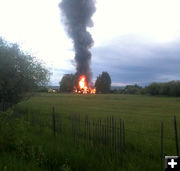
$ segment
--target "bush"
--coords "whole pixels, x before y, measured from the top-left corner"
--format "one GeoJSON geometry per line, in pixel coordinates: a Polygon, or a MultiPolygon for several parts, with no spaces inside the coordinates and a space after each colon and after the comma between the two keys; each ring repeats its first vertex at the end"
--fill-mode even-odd
{"type": "Polygon", "coordinates": [[[15,126],[12,121],[12,112],[10,111],[6,111],[8,112],[0,112],[0,151],[11,151],[15,149],[15,143],[16,139],[15,134],[15,126]]]}
{"type": "Polygon", "coordinates": [[[124,90],[124,93],[127,94],[140,94],[142,87],[139,86],[135,84],[136,85],[127,85],[124,90]]]}
{"type": "Polygon", "coordinates": [[[24,98],[27,92],[29,92],[33,91],[39,87],[39,86],[43,86],[47,84],[49,80],[50,73],[48,71],[40,62],[36,60],[36,58],[22,52],[18,46],[17,44],[12,44],[8,43],[0,38],[0,110],[4,111],[6,110],[13,105],[16,104],[24,98]]]}

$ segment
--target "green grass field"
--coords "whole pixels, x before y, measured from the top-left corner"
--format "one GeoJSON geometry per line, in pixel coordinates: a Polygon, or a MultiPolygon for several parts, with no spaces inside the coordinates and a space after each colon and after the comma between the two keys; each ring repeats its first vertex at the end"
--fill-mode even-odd
{"type": "Polygon", "coordinates": [[[122,170],[126,171],[153,170],[162,170],[161,167],[161,122],[164,122],[164,154],[169,155],[176,155],[176,151],[174,137],[174,132],[173,117],[176,115],[178,127],[178,135],[180,138],[180,98],[170,97],[159,97],[136,95],[105,95],[101,94],[97,95],[54,94],[42,93],[44,94],[36,94],[28,100],[20,103],[15,107],[14,112],[9,114],[5,119],[1,119],[2,126],[7,119],[10,126],[5,126],[7,129],[1,127],[0,131],[2,132],[0,142],[0,149],[3,155],[0,156],[0,170],[83,170],[122,170]],[[63,129],[68,131],[69,125],[68,121],[70,115],[80,115],[82,119],[88,116],[90,121],[100,119],[104,119],[108,116],[114,116],[115,120],[123,119],[125,123],[125,147],[123,151],[119,153],[112,153],[111,148],[107,148],[102,145],[93,146],[91,145],[87,148],[80,139],[75,145],[70,134],[63,135],[59,134],[54,138],[51,128],[51,121],[52,106],[55,106],[55,114],[57,121],[56,120],[58,129],[58,116],[61,116],[63,123],[63,129]]]}

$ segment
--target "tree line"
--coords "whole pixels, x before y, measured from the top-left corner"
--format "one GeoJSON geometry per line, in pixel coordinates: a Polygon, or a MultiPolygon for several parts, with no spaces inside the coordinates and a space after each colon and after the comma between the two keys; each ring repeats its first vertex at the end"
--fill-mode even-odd
{"type": "Polygon", "coordinates": [[[145,87],[142,87],[136,84],[134,85],[128,85],[123,88],[122,88],[111,90],[111,93],[129,94],[142,94],[157,95],[174,96],[180,96],[180,81],[172,81],[168,82],[160,83],[154,82],[145,87]]]}
{"type": "MultiPolygon", "coordinates": [[[[128,85],[124,87],[119,88],[111,89],[111,78],[108,72],[102,72],[97,78],[95,82],[95,86],[97,94],[98,93],[104,93],[123,94],[143,94],[156,95],[175,96],[180,96],[180,81],[174,81],[166,82],[162,83],[154,82],[145,87],[142,87],[136,84],[134,85],[128,85]]],[[[60,84],[60,92],[73,92],[74,86],[77,86],[78,82],[78,78],[76,74],[65,74],[62,78],[59,84],[60,84]]]]}
{"type": "MultiPolygon", "coordinates": [[[[79,79],[77,75],[78,74],[65,74],[62,78],[60,82],[59,81],[60,86],[59,90],[61,91],[59,92],[73,92],[74,86],[76,86],[77,88],[79,79]]],[[[100,74],[97,78],[95,82],[96,92],[99,93],[108,93],[110,92],[111,84],[111,80],[110,76],[108,72],[102,72],[102,74],[100,74]]]]}
{"type": "Polygon", "coordinates": [[[15,104],[16,104],[20,101],[26,97],[28,92],[36,91],[39,88],[44,86],[48,83],[50,76],[50,74],[48,70],[44,67],[42,63],[38,61],[35,57],[25,53],[21,50],[17,44],[15,44],[9,43],[1,38],[0,39],[0,110],[4,111],[15,104]]]}

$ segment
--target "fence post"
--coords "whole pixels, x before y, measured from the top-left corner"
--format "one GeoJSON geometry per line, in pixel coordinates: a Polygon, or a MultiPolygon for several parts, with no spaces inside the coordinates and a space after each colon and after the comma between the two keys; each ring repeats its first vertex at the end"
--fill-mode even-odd
{"type": "Polygon", "coordinates": [[[114,128],[115,126],[114,131],[114,149],[116,154],[116,150],[117,142],[116,140],[117,136],[116,138],[117,134],[117,128],[116,119],[114,122],[114,128]]]}
{"type": "Polygon", "coordinates": [[[86,147],[88,147],[89,143],[89,120],[87,115],[86,114],[85,122],[86,128],[85,129],[86,131],[85,136],[86,138],[85,139],[86,143],[86,147]]]}
{"type": "Polygon", "coordinates": [[[97,127],[97,132],[98,132],[97,136],[98,144],[100,144],[99,134],[100,136],[99,131],[99,120],[98,118],[97,127]]]}
{"type": "Polygon", "coordinates": [[[99,142],[101,145],[102,141],[102,132],[101,123],[101,119],[99,119],[99,129],[100,127],[99,132],[99,142]]]}
{"type": "Polygon", "coordinates": [[[95,127],[94,118],[93,120],[93,129],[92,127],[93,132],[92,137],[93,135],[93,144],[95,147],[95,127]]]}
{"type": "Polygon", "coordinates": [[[85,116],[85,147],[87,147],[87,130],[88,129],[87,126],[88,128],[87,123],[88,119],[87,121],[87,116],[85,116]]]}
{"type": "Polygon", "coordinates": [[[118,125],[117,130],[117,146],[119,152],[120,150],[120,127],[118,125]]]}
{"type": "Polygon", "coordinates": [[[73,127],[73,115],[71,113],[70,117],[71,123],[71,135],[73,139],[74,142],[74,135],[73,130],[74,132],[73,127]]]}
{"type": "Polygon", "coordinates": [[[89,126],[91,126],[90,122],[90,118],[88,121],[88,145],[90,145],[91,135],[91,127],[89,126]]]}
{"type": "Polygon", "coordinates": [[[164,158],[163,153],[163,128],[164,126],[162,121],[161,124],[161,168],[163,168],[163,156],[164,158]]]}
{"type": "Polygon", "coordinates": [[[78,139],[80,139],[81,131],[81,125],[80,127],[81,123],[80,115],[79,114],[78,121],[78,139]]]}
{"type": "Polygon", "coordinates": [[[60,114],[59,116],[59,126],[60,124],[59,128],[59,132],[62,133],[62,119],[60,114]]]}
{"type": "Polygon", "coordinates": [[[125,124],[123,119],[123,146],[125,149],[125,124]]]}
{"type": "Polygon", "coordinates": [[[105,146],[107,146],[107,120],[105,118],[105,146]]]}
{"type": "Polygon", "coordinates": [[[109,145],[109,117],[107,117],[107,120],[106,124],[107,122],[106,127],[107,132],[106,139],[106,143],[108,147],[109,145]]]}
{"type": "Polygon", "coordinates": [[[52,110],[52,127],[54,135],[55,137],[56,132],[55,119],[55,110],[53,105],[52,110]]]}
{"type": "Polygon", "coordinates": [[[98,142],[98,120],[96,120],[95,125],[95,143],[97,146],[98,142]]]}
{"type": "Polygon", "coordinates": [[[112,147],[114,153],[114,117],[112,115],[112,147]]]}
{"type": "Polygon", "coordinates": [[[109,142],[110,140],[109,144],[111,148],[112,145],[112,122],[111,124],[112,117],[110,115],[109,124],[109,142]]]}
{"type": "Polygon", "coordinates": [[[105,145],[104,137],[106,136],[104,136],[105,134],[104,124],[102,120],[102,144],[105,145]]]}
{"type": "Polygon", "coordinates": [[[77,128],[77,115],[74,115],[74,144],[76,144],[76,140],[77,128]]]}
{"type": "Polygon", "coordinates": [[[177,127],[176,116],[174,116],[174,122],[175,136],[176,150],[177,156],[179,156],[179,151],[178,142],[178,138],[177,127]]]}
{"type": "Polygon", "coordinates": [[[120,120],[120,151],[122,147],[122,132],[121,119],[120,120]]]}

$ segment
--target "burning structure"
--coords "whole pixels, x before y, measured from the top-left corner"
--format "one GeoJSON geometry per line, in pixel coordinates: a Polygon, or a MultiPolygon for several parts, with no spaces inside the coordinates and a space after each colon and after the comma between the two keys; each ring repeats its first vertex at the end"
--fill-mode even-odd
{"type": "Polygon", "coordinates": [[[92,88],[92,73],[90,68],[91,56],[91,52],[88,50],[92,47],[93,43],[94,43],[90,33],[87,31],[87,27],[92,27],[93,23],[91,19],[92,16],[95,11],[95,4],[94,0],[62,0],[62,1],[59,5],[60,8],[62,12],[64,24],[66,25],[68,34],[73,41],[75,54],[76,72],[76,74],[78,79],[78,83],[79,84],[74,87],[74,92],[77,93],[84,93],[82,94],[91,93],[95,93],[95,89],[92,88]]]}
{"type": "Polygon", "coordinates": [[[74,86],[74,92],[73,90],[74,93],[87,94],[95,94],[96,93],[96,89],[89,86],[88,86],[85,75],[83,75],[79,77],[78,86],[74,86]]]}

